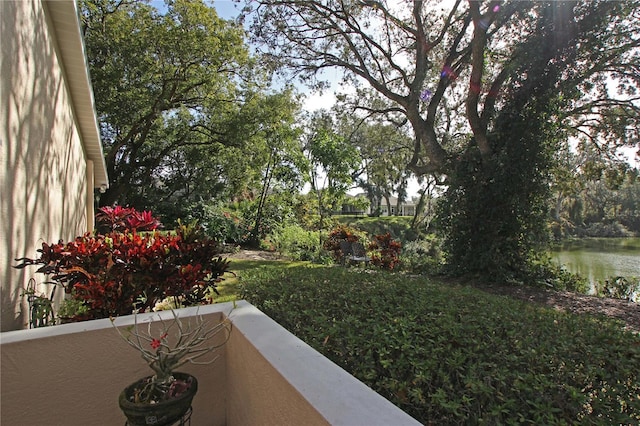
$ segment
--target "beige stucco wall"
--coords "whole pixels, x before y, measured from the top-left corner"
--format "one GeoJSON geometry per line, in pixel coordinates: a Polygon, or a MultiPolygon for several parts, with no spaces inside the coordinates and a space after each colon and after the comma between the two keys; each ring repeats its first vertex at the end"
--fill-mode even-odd
{"type": "MultiPolygon", "coordinates": [[[[420,426],[418,422],[290,333],[246,301],[180,309],[177,314],[186,321],[189,316],[199,315],[217,322],[226,316],[233,324],[230,338],[220,351],[220,357],[214,364],[186,366],[180,369],[196,376],[200,385],[193,403],[192,426],[297,426],[302,425],[365,426],[420,426]]],[[[123,425],[125,420],[117,405],[117,396],[124,387],[150,371],[135,350],[127,346],[112,328],[109,320],[92,321],[26,330],[18,330],[0,334],[0,424],[16,426],[49,425],[123,425]]],[[[131,316],[118,318],[116,324],[125,327],[134,321],[131,316]]],[[[144,321],[150,314],[141,314],[139,320],[144,321]]],[[[164,312],[167,319],[171,312],[164,312]]]]}
{"type": "MultiPolygon", "coordinates": [[[[247,337],[241,328],[236,327],[227,346],[227,373],[230,378],[227,385],[227,426],[264,425],[289,425],[326,426],[330,424],[317,411],[269,362],[247,337]]],[[[284,352],[288,352],[292,349],[284,345],[280,348],[284,352]]]]}
{"type": "MultiPolygon", "coordinates": [[[[60,58],[59,51],[46,9],[39,0],[0,1],[0,36],[2,53],[0,57],[0,206],[0,241],[1,331],[26,327],[26,306],[20,295],[29,278],[35,275],[38,282],[44,281],[42,275],[36,276],[33,268],[19,271],[11,267],[17,257],[35,257],[42,242],[56,242],[60,239],[70,240],[90,229],[87,206],[92,204],[92,187],[88,187],[87,166],[60,58]]],[[[49,293],[47,286],[41,285],[40,290],[49,293]]]]}
{"type": "MultiPolygon", "coordinates": [[[[2,387],[0,402],[0,424],[18,426],[50,425],[83,426],[94,425],[98,426],[123,425],[126,419],[118,406],[118,397],[122,389],[138,379],[153,373],[137,351],[126,344],[113,328],[109,319],[10,332],[0,336],[0,383],[2,387]]],[[[218,358],[212,365],[185,365],[178,370],[194,375],[198,380],[198,391],[193,402],[192,426],[225,426],[226,385],[225,350],[223,345],[218,358]]],[[[214,307],[201,317],[215,325],[223,318],[223,312],[214,307]]],[[[124,328],[133,323],[132,317],[118,318],[116,322],[124,328]]],[[[186,321],[197,312],[192,309],[180,314],[186,321]]],[[[150,315],[140,315],[140,321],[144,322],[150,315]]],[[[170,318],[170,312],[164,312],[165,318],[170,318]]],[[[142,329],[146,331],[146,322],[142,329]]]]}
{"type": "Polygon", "coordinates": [[[245,301],[240,301],[228,317],[233,321],[234,329],[226,349],[227,377],[227,426],[266,425],[277,425],[390,426],[419,426],[418,422],[380,395],[286,330],[255,307],[245,301]]]}

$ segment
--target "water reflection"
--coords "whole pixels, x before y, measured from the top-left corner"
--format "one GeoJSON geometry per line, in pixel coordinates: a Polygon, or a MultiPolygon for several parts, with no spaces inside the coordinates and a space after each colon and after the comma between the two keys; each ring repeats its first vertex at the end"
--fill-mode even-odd
{"type": "Polygon", "coordinates": [[[590,282],[600,281],[613,276],[636,277],[640,276],[640,238],[608,238],[606,239],[587,239],[563,243],[554,252],[554,258],[568,270],[588,278],[590,282]]]}

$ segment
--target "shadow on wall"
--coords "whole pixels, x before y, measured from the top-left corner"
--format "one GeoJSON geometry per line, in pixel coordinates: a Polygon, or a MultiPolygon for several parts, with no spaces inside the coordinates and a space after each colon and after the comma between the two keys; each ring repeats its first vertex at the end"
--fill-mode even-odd
{"type": "MultiPolygon", "coordinates": [[[[2,41],[2,64],[0,70],[3,108],[1,121],[0,152],[4,166],[1,176],[1,194],[2,234],[0,240],[1,331],[24,328],[27,322],[27,307],[20,294],[34,271],[17,270],[12,267],[18,257],[35,257],[42,242],[55,242],[61,239],[69,240],[82,233],[86,226],[85,208],[86,164],[76,129],[69,95],[62,74],[54,46],[53,29],[49,29],[45,11],[40,1],[0,2],[0,37],[2,41]]],[[[47,286],[39,286],[39,292],[51,293],[47,286]]],[[[40,284],[45,277],[37,273],[36,279],[40,284]]]]}

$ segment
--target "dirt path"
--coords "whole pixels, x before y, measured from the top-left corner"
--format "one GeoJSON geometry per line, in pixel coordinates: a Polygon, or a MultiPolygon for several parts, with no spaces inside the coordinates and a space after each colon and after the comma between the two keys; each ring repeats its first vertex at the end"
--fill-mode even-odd
{"type": "Polygon", "coordinates": [[[278,260],[283,258],[276,253],[272,252],[255,250],[241,250],[238,252],[229,254],[226,256],[230,259],[255,260],[278,260]]]}
{"type": "Polygon", "coordinates": [[[623,321],[628,329],[640,333],[640,304],[618,299],[597,297],[566,291],[559,291],[521,286],[477,285],[482,290],[495,294],[506,295],[515,298],[552,307],[559,310],[576,313],[603,314],[623,321]]]}

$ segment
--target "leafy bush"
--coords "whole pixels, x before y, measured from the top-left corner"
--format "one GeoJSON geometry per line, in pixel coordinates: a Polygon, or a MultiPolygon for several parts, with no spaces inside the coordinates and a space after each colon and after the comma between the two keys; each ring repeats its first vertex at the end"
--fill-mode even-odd
{"type": "Polygon", "coordinates": [[[58,317],[62,322],[73,321],[74,318],[81,318],[88,314],[89,309],[86,303],[80,298],[73,297],[64,300],[58,309],[57,314],[58,317]]]}
{"type": "Polygon", "coordinates": [[[640,278],[634,277],[627,278],[625,277],[620,276],[616,277],[611,277],[601,282],[597,282],[595,286],[596,295],[603,297],[608,297],[622,299],[632,301],[636,301],[640,296],[640,278]]]}
{"type": "Polygon", "coordinates": [[[561,266],[552,261],[548,254],[538,254],[530,257],[534,260],[532,260],[524,276],[525,276],[528,282],[537,284],[540,286],[550,287],[556,290],[567,290],[582,293],[587,293],[589,289],[589,283],[587,279],[578,274],[572,273],[568,271],[561,266]]]}
{"type": "Polygon", "coordinates": [[[398,266],[400,262],[399,256],[403,245],[391,237],[390,233],[388,233],[381,235],[375,235],[373,240],[368,249],[373,252],[371,255],[371,263],[382,269],[392,270],[398,266]]]}
{"type": "Polygon", "coordinates": [[[190,207],[187,219],[190,221],[197,221],[202,228],[206,236],[222,243],[233,244],[242,244],[248,237],[249,231],[249,227],[241,216],[231,210],[217,204],[212,205],[200,202],[190,207]]]}
{"type": "Polygon", "coordinates": [[[308,231],[297,225],[290,225],[277,228],[268,236],[268,240],[274,245],[275,250],[285,255],[293,260],[298,260],[317,261],[321,260],[321,254],[319,242],[319,232],[315,231],[308,231]]]}
{"type": "Polygon", "coordinates": [[[156,231],[140,234],[135,231],[111,232],[105,235],[92,235],[88,233],[68,243],[43,244],[40,257],[36,259],[22,258],[16,268],[24,268],[31,265],[40,265],[37,272],[50,276],[51,281],[63,287],[69,298],[84,304],[83,310],[76,302],[74,320],[87,320],[127,314],[131,313],[135,302],[141,311],[151,309],[156,303],[168,296],[176,296],[182,299],[185,305],[206,303],[209,290],[214,289],[229,265],[229,261],[219,256],[219,246],[217,242],[204,236],[200,228],[192,224],[179,226],[175,234],[170,235],[156,231]]]}
{"type": "Polygon", "coordinates": [[[298,219],[298,207],[301,207],[299,197],[289,191],[275,190],[266,197],[262,203],[260,203],[260,198],[253,200],[244,200],[236,204],[239,212],[242,216],[246,225],[247,233],[244,243],[255,246],[257,245],[268,235],[275,229],[282,226],[296,223],[301,225],[303,219],[298,219]],[[258,227],[256,230],[256,222],[258,227]]]}
{"type": "Polygon", "coordinates": [[[426,274],[438,274],[443,262],[439,239],[435,235],[431,234],[420,240],[413,241],[403,244],[401,258],[403,270],[411,273],[426,274]]]}
{"type": "Polygon", "coordinates": [[[98,227],[98,231],[103,233],[114,232],[122,232],[126,230],[135,231],[152,231],[162,227],[161,222],[153,216],[152,212],[148,211],[139,212],[135,208],[116,206],[111,207],[109,206],[101,207],[96,215],[96,220],[98,227]]]}
{"type": "Polygon", "coordinates": [[[598,222],[590,224],[584,228],[579,228],[577,234],[581,237],[590,237],[594,238],[601,237],[616,237],[621,238],[628,237],[632,237],[634,234],[623,225],[617,222],[603,223],[598,222]]]}
{"type": "Polygon", "coordinates": [[[243,276],[243,296],[296,335],[423,423],[443,425],[476,424],[638,424],[640,417],[640,336],[623,330],[619,323],[596,317],[569,314],[501,296],[492,295],[470,287],[439,285],[424,279],[395,274],[363,274],[344,268],[317,267],[266,268],[246,272],[243,276]]]}

